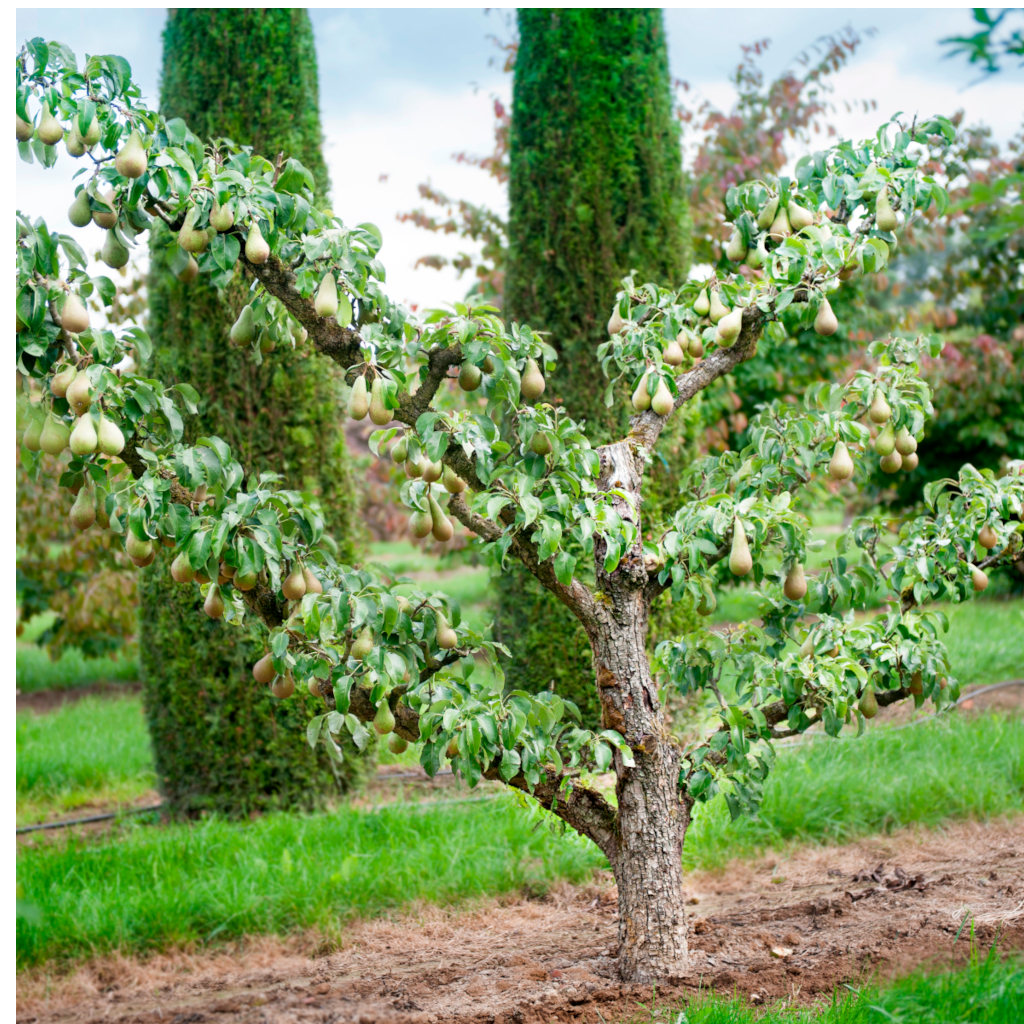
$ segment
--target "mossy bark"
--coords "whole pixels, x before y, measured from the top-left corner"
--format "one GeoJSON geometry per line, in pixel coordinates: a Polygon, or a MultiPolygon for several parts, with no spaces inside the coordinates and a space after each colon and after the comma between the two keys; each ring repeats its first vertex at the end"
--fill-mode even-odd
{"type": "MultiPolygon", "coordinates": [[[[505,297],[507,317],[546,332],[560,356],[544,399],[563,404],[574,418],[588,420],[590,438],[600,444],[623,434],[628,424],[627,391],[617,394],[610,409],[603,402],[607,383],[594,351],[607,339],[606,325],[621,278],[636,270],[638,281],[682,282],[689,262],[689,220],[685,199],[678,125],[673,112],[663,20],[659,9],[522,9],[518,14],[520,45],[516,61],[511,129],[509,255],[505,297]]],[[[588,707],[594,701],[590,648],[578,626],[551,596],[541,592],[522,572],[500,585],[497,630],[516,655],[508,673],[514,685],[555,679],[558,691],[588,707]],[[525,633],[520,626],[527,616],[536,626],[525,633]]],[[[657,474],[668,496],[673,491],[687,435],[682,416],[662,440],[669,472],[657,474]]],[[[657,526],[645,508],[645,523],[657,526]]]]}
{"type": "MultiPolygon", "coordinates": [[[[213,810],[235,815],[277,807],[318,805],[337,788],[329,764],[306,745],[303,727],[311,700],[305,693],[277,702],[253,681],[249,667],[262,653],[244,632],[205,619],[198,587],[173,584],[164,558],[145,572],[141,590],[141,655],[147,710],[162,790],[179,813],[213,810]]],[[[219,292],[201,278],[183,285],[169,271],[170,250],[156,238],[152,250],[148,326],[154,342],[156,373],[165,379],[191,382],[201,396],[200,416],[190,424],[190,435],[217,434],[229,444],[247,471],[281,471],[288,486],[313,493],[344,556],[350,552],[353,535],[353,489],[341,426],[338,375],[330,363],[281,346],[257,366],[250,353],[229,347],[228,332],[247,296],[247,282],[238,276],[219,292]]],[[[313,172],[319,193],[326,194],[329,182],[321,150],[316,59],[309,17],[300,9],[173,9],[165,28],[161,107],[167,117],[181,117],[202,138],[228,137],[274,159],[280,151],[297,157],[313,172]]]]}

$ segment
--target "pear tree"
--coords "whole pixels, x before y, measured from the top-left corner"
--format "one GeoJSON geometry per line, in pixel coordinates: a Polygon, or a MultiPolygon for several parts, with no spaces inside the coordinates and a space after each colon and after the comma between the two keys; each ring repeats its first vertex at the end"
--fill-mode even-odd
{"type": "Polygon", "coordinates": [[[583,730],[575,707],[552,692],[505,692],[495,644],[466,624],[456,601],[337,558],[311,495],[282,488],[272,473],[247,478],[227,445],[217,437],[182,440],[198,398],[188,382],[146,377],[149,338],[138,324],[112,331],[95,313],[115,295],[107,276],[92,276],[80,244],[20,212],[17,218],[17,365],[28,416],[20,457],[32,472],[46,454],[68,458],[59,484],[75,496],[69,514],[75,528],[111,530],[136,566],[152,563],[158,544],[174,550],[173,579],[203,589],[205,614],[229,627],[261,630],[267,652],[253,667],[253,682],[285,701],[302,685],[324,702],[306,737],[342,757],[336,738],[347,731],[361,747],[375,730],[399,750],[417,742],[428,774],[448,763],[470,785],[493,779],[527,796],[603,850],[619,885],[619,966],[623,980],[649,982],[687,969],[681,850],[694,806],[722,792],[734,815],[756,810],[778,740],[819,725],[832,737],[902,700],[944,708],[960,693],[940,637],[946,625],[938,600],[965,600],[988,585],[987,571],[1021,558],[1024,465],[1011,465],[1002,477],[964,466],[958,477],[927,485],[919,508],[899,522],[884,514],[857,519],[839,540],[836,557],[810,575],[809,510],[827,494],[852,488],[876,458],[893,474],[912,464],[931,403],[918,362],[938,349],[928,338],[889,338],[867,344],[863,367],[843,381],[819,381],[798,404],[773,403],[752,420],[747,448],[700,458],[687,471],[670,529],[657,536],[644,532],[644,476],[669,417],[759,349],[786,340],[786,323],[812,324],[825,337],[838,329],[828,296],[853,275],[881,271],[895,256],[905,224],[947,201],[945,189],[928,174],[922,141],[954,131],[942,117],[908,127],[893,119],[866,142],[842,142],[798,161],[794,175],[732,187],[725,196],[735,271],[706,281],[624,282],[609,320],[609,340],[595,352],[608,381],[607,402],[631,391],[633,411],[627,436],[595,449],[585,427],[544,387],[555,350],[526,324],[505,324],[492,307],[460,305],[415,316],[387,297],[378,228],[346,224],[314,201],[312,176],[294,157],[267,157],[225,139],[203,139],[145,106],[126,60],[92,55],[81,66],[67,46],[35,38],[16,57],[17,140],[22,158],[51,166],[61,154],[82,163],[69,207],[73,225],[95,222],[107,231],[100,258],[119,269],[157,219],[168,225],[171,272],[222,285],[237,275],[249,283],[248,300],[223,344],[248,346],[258,362],[285,345],[340,364],[352,389],[345,413],[375,423],[372,445],[406,467],[401,493],[414,535],[450,539],[455,518],[504,567],[518,560],[580,620],[592,647],[602,727],[583,730]],[[664,591],[710,615],[721,587],[741,579],[758,585],[761,617],[723,631],[702,630],[646,648],[650,603],[664,591]],[[691,690],[704,692],[711,707],[704,732],[686,741],[671,734],[665,705],[691,690]],[[455,381],[475,402],[440,401],[455,381]],[[885,609],[871,618],[853,614],[868,603],[885,609]],[[614,775],[614,797],[596,780],[614,775]]]}

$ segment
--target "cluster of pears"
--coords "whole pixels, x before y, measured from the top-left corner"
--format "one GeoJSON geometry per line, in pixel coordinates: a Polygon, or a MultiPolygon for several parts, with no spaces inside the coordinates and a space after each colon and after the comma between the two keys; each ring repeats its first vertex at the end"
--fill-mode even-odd
{"type": "MultiPolygon", "coordinates": [[[[632,404],[635,411],[642,412],[650,409],[663,418],[670,415],[674,407],[674,399],[663,375],[659,375],[658,385],[653,396],[649,393],[648,380],[650,372],[650,368],[643,373],[632,395],[632,404]]],[[[673,340],[672,345],[678,344],[673,340]]]]}
{"type": "Polygon", "coordinates": [[[365,374],[359,374],[353,383],[348,404],[349,415],[356,420],[364,420],[368,414],[372,422],[380,427],[392,422],[392,413],[387,407],[384,397],[384,381],[380,375],[375,376],[368,391],[365,374]]]}
{"type": "MultiPolygon", "coordinates": [[[[986,550],[990,551],[999,545],[999,538],[997,533],[990,523],[986,523],[979,532],[977,539],[978,544],[986,550]]],[[[975,565],[971,564],[972,586],[975,592],[981,592],[988,588],[989,579],[984,570],[975,565]]]]}
{"type": "Polygon", "coordinates": [[[120,269],[127,265],[129,258],[129,251],[116,230],[119,217],[116,207],[116,197],[113,189],[108,189],[101,193],[91,193],[88,186],[81,186],[68,210],[68,218],[75,227],[84,227],[92,222],[106,231],[104,242],[100,251],[100,260],[113,269],[120,269]]]}
{"type": "MultiPolygon", "coordinates": [[[[243,306],[236,320],[229,331],[229,341],[233,346],[241,348],[250,346],[258,338],[261,353],[268,354],[275,351],[278,341],[288,341],[288,328],[275,321],[268,326],[257,330],[254,308],[248,304],[243,306]]],[[[302,345],[308,337],[308,332],[297,321],[293,321],[291,327],[291,338],[297,346],[302,345]]],[[[179,273],[179,279],[191,281],[194,277],[190,270],[186,279],[179,273]]],[[[193,259],[189,266],[195,265],[193,259]]]]}
{"type": "Polygon", "coordinates": [[[891,419],[892,411],[880,388],[875,391],[868,415],[870,420],[881,428],[874,442],[875,451],[880,455],[879,467],[887,474],[893,474],[902,469],[913,471],[919,465],[919,458],[916,453],[917,441],[905,424],[895,431],[891,419]]]}
{"type": "MultiPolygon", "coordinates": [[[[457,380],[462,391],[471,392],[478,390],[482,383],[484,375],[493,374],[495,366],[491,356],[487,355],[479,365],[467,360],[461,363],[457,380]]],[[[527,401],[536,402],[545,391],[546,383],[537,361],[530,356],[526,361],[521,374],[520,385],[521,394],[527,401]]]]}
{"type": "MultiPolygon", "coordinates": [[[[673,368],[677,368],[683,364],[687,355],[694,359],[701,359],[704,353],[704,348],[700,336],[684,324],[674,339],[670,340],[665,346],[662,353],[662,362],[673,368]]],[[[627,323],[621,315],[618,304],[616,304],[607,325],[609,335],[614,336],[622,333],[625,329],[627,323]]]]}
{"type": "Polygon", "coordinates": [[[741,231],[735,229],[726,247],[726,257],[733,262],[744,262],[754,270],[762,268],[770,256],[766,245],[769,240],[777,245],[793,234],[814,224],[814,214],[791,198],[785,206],[781,204],[779,195],[770,195],[760,210],[756,221],[760,234],[756,243],[748,248],[741,231]]]}
{"type": "MultiPolygon", "coordinates": [[[[219,196],[215,194],[208,220],[208,225],[205,229],[197,226],[196,222],[199,218],[199,208],[195,205],[189,206],[178,234],[178,244],[186,252],[193,256],[202,254],[217,234],[229,231],[235,226],[235,212],[230,202],[221,204],[219,196]]],[[[257,218],[251,218],[244,248],[244,254],[247,261],[253,264],[260,265],[266,263],[270,256],[270,246],[263,236],[257,218]]]]}
{"type": "Polygon", "coordinates": [[[739,338],[742,328],[743,307],[739,306],[732,309],[723,302],[718,288],[713,286],[701,288],[692,308],[699,318],[709,321],[715,328],[714,340],[721,348],[731,348],[739,338]]]}

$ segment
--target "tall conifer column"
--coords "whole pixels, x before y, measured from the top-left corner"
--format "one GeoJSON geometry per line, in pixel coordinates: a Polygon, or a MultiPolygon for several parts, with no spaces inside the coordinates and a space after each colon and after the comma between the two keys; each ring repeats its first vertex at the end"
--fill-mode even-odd
{"type": "MultiPolygon", "coordinates": [[[[180,814],[208,810],[238,815],[275,807],[316,806],[335,789],[335,779],[322,751],[314,754],[305,742],[304,727],[312,698],[304,692],[279,702],[253,681],[249,668],[262,653],[243,631],[209,620],[202,613],[198,588],[171,582],[165,557],[144,573],[141,586],[141,650],[147,710],[161,788],[180,814]]],[[[202,406],[194,434],[217,434],[230,444],[248,472],[283,467],[288,486],[312,492],[321,502],[328,526],[345,556],[353,543],[353,493],[338,401],[339,378],[326,361],[280,346],[257,366],[250,352],[231,348],[228,329],[247,300],[248,283],[241,272],[220,292],[200,279],[184,285],[166,273],[154,273],[150,282],[150,327],[160,376],[191,381],[201,394],[202,406]]],[[[297,157],[314,175],[320,196],[330,187],[321,149],[316,55],[309,18],[303,9],[171,9],[165,31],[160,109],[169,117],[182,117],[201,139],[229,137],[274,160],[280,152],[297,157]]],[[[153,266],[163,268],[177,249],[164,238],[153,241],[153,266]]]]}

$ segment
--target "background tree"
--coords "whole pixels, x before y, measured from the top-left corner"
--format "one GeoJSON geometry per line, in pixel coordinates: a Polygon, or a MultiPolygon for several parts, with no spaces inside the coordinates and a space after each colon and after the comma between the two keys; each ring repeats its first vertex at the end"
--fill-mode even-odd
{"type": "MultiPolygon", "coordinates": [[[[243,633],[222,630],[199,614],[197,595],[172,584],[163,558],[141,576],[141,662],[146,706],[161,787],[174,806],[185,813],[207,808],[235,814],[271,807],[317,805],[330,793],[331,772],[325,753],[296,742],[295,724],[306,716],[302,699],[277,708],[268,692],[255,701],[250,666],[261,653],[243,633]]],[[[190,279],[189,261],[168,230],[153,232],[148,324],[154,345],[154,372],[168,381],[187,380],[199,392],[200,414],[188,427],[189,440],[212,433],[225,440],[248,473],[270,470],[280,472],[286,485],[313,494],[345,559],[352,555],[355,492],[337,411],[341,379],[331,367],[313,367],[302,350],[283,344],[264,362],[229,344],[229,330],[247,299],[248,285],[222,258],[216,274],[190,279]]],[[[167,119],[182,119],[207,139],[229,138],[276,158],[282,151],[298,158],[313,176],[317,196],[325,202],[329,186],[321,148],[316,56],[311,25],[304,9],[171,9],[165,30],[160,109],[167,119]]],[[[267,337],[261,346],[269,350],[281,340],[267,337]]]]}
{"type": "Polygon", "coordinates": [[[611,312],[612,337],[596,350],[609,379],[634,389],[628,436],[596,447],[566,409],[541,400],[552,347],[522,324],[507,326],[488,308],[430,311],[420,323],[386,297],[376,228],[346,226],[316,203],[314,177],[298,160],[272,161],[232,144],[204,144],[184,126],[145,109],[119,58],[91,57],[81,74],[68,49],[36,39],[16,59],[16,110],[23,154],[47,162],[65,130],[95,147],[93,170],[74,197],[75,211],[110,219],[103,259],[117,265],[155,217],[168,224],[204,274],[217,275],[222,258],[252,279],[251,300],[232,330],[257,353],[260,326],[288,335],[300,323],[316,352],[333,360],[352,383],[349,411],[382,427],[371,439],[408,467],[403,497],[414,534],[451,537],[451,514],[503,559],[520,561],[580,619],[591,645],[604,729],[577,728],[571,704],[547,691],[506,693],[499,673],[478,672],[478,654],[493,662],[497,647],[465,626],[454,602],[335,559],[309,497],[246,471],[219,437],[186,442],[180,409],[194,410],[198,394],[185,381],[170,385],[114,366],[148,341],[139,329],[117,332],[92,327],[81,299],[105,288],[74,241],[18,215],[16,366],[28,388],[22,456],[29,473],[70,447],[68,473],[83,480],[69,515],[75,529],[111,528],[135,563],[150,563],[159,544],[174,545],[173,576],[186,585],[200,575],[204,614],[229,628],[255,618],[267,629],[269,652],[253,668],[283,701],[303,686],[325,702],[306,737],[339,757],[336,735],[366,744],[368,723],[398,751],[414,740],[429,773],[447,759],[465,780],[498,779],[532,798],[604,851],[618,881],[620,975],[645,982],[686,971],[688,958],[680,853],[694,803],[722,791],[735,814],[757,806],[776,740],[819,724],[832,736],[902,699],[944,707],[958,695],[931,600],[964,600],[987,585],[986,569],[1018,559],[1024,539],[1024,463],[1011,463],[1003,476],[970,468],[925,490],[923,508],[890,531],[891,517],[862,517],[838,541],[840,555],[808,581],[809,519],[825,481],[860,479],[878,455],[893,473],[909,460],[931,409],[917,363],[940,348],[925,339],[891,338],[868,346],[869,365],[845,383],[817,382],[797,405],[777,401],[759,415],[745,449],[710,456],[690,467],[668,532],[646,541],[642,521],[645,476],[661,432],[702,390],[786,335],[778,317],[795,305],[825,338],[838,329],[830,301],[848,270],[883,271],[906,224],[949,197],[927,172],[919,142],[955,131],[943,117],[911,126],[889,122],[864,143],[842,142],[797,161],[794,179],[753,180],[726,193],[733,271],[673,288],[626,280],[611,312]],[[708,630],[661,643],[652,659],[646,650],[651,602],[665,592],[712,610],[716,586],[729,574],[760,584],[762,617],[725,633],[708,630]],[[685,744],[671,733],[664,712],[667,692],[704,691],[717,707],[707,729],[685,744]],[[455,367],[462,387],[487,399],[487,411],[434,407],[435,398],[455,367]],[[890,608],[883,615],[858,619],[854,611],[882,594],[890,608]],[[601,793],[594,778],[611,769],[616,777],[614,802],[601,793]],[[576,547],[593,563],[594,586],[585,582],[576,547]]]}

